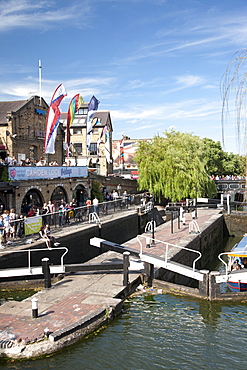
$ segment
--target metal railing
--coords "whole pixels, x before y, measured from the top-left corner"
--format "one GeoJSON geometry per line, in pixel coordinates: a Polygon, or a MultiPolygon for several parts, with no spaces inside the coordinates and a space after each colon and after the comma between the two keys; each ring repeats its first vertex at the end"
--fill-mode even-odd
{"type": "MultiPolygon", "coordinates": [[[[27,268],[28,269],[30,274],[32,274],[32,269],[37,266],[34,266],[32,268],[31,257],[31,253],[36,252],[45,251],[48,253],[49,253],[55,250],[64,250],[65,252],[61,255],[60,260],[60,270],[61,272],[64,271],[64,257],[68,252],[68,248],[66,247],[57,247],[54,249],[43,248],[29,249],[25,249],[21,250],[11,251],[11,254],[20,253],[22,253],[26,252],[27,254],[27,267],[19,267],[20,268],[19,269],[23,269],[27,268]]],[[[0,254],[4,254],[8,253],[9,255],[9,251],[2,251],[1,249],[0,254]]],[[[6,270],[12,270],[9,268],[7,269],[1,269],[0,271],[6,270]]],[[[18,269],[18,267],[17,268],[15,269],[18,269]]]]}
{"type": "Polygon", "coordinates": [[[181,250],[181,249],[198,254],[199,256],[193,260],[192,267],[194,273],[195,271],[195,265],[196,263],[202,256],[201,252],[185,247],[179,246],[166,242],[151,238],[146,236],[140,235],[139,236],[138,234],[137,239],[140,245],[140,258],[142,257],[143,251],[143,247],[142,243],[140,239],[145,239],[146,244],[150,243],[150,240],[157,246],[158,243],[165,245],[165,259],[164,261],[166,265],[168,261],[168,252],[169,248],[177,248],[181,250]],[[149,239],[147,242],[147,238],[149,239]]]}
{"type": "MultiPolygon", "coordinates": [[[[92,216],[90,216],[95,210],[93,205],[85,206],[62,209],[51,213],[41,214],[36,215],[31,217],[25,216],[16,220],[10,220],[11,224],[15,225],[15,231],[16,237],[20,237],[37,234],[37,230],[34,232],[24,233],[24,224],[31,224],[33,219],[34,223],[37,219],[37,217],[42,219],[42,225],[49,224],[51,229],[56,229],[62,227],[71,226],[69,225],[85,222],[90,222],[92,216]],[[17,233],[20,227],[22,228],[22,233],[17,233]]],[[[97,210],[97,214],[100,219],[118,212],[126,211],[132,209],[136,209],[140,201],[139,197],[130,201],[123,197],[112,201],[106,201],[98,204],[97,210]]]]}

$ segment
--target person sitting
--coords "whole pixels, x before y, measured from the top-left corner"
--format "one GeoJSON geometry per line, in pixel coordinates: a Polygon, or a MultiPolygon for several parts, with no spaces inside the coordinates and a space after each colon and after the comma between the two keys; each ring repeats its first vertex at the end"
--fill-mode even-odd
{"type": "Polygon", "coordinates": [[[243,257],[241,263],[242,261],[243,268],[247,268],[247,257],[243,257]]]}
{"type": "Polygon", "coordinates": [[[43,226],[41,226],[39,233],[40,239],[44,240],[48,249],[51,249],[51,245],[50,240],[47,236],[45,232],[45,227],[43,226]]]}
{"type": "Polygon", "coordinates": [[[51,235],[50,226],[49,224],[46,224],[44,230],[44,235],[45,233],[47,240],[48,238],[48,244],[47,242],[48,249],[52,249],[53,246],[57,246],[61,243],[56,242],[56,241],[55,237],[51,235]]]}
{"type": "Polygon", "coordinates": [[[233,271],[240,270],[241,269],[241,265],[239,263],[238,259],[233,262],[231,270],[233,271]]]}

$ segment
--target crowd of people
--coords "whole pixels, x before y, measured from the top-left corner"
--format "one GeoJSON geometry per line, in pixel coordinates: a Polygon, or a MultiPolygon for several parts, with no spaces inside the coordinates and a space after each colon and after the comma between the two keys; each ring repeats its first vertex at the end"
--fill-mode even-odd
{"type": "Polygon", "coordinates": [[[234,175],[219,176],[217,175],[211,175],[211,180],[245,180],[246,178],[246,176],[234,175]]]}
{"type": "MultiPolygon", "coordinates": [[[[56,160],[54,160],[48,163],[47,162],[44,157],[39,157],[41,158],[37,161],[38,160],[30,160],[29,158],[17,160],[17,159],[15,156],[11,157],[8,155],[5,159],[1,159],[0,157],[0,165],[11,166],[59,166],[59,165],[56,160]]],[[[72,164],[70,160],[63,162],[63,166],[72,166],[72,164]]]]}
{"type": "MultiPolygon", "coordinates": [[[[96,196],[91,199],[86,197],[85,204],[83,207],[79,207],[75,199],[68,203],[63,198],[60,202],[51,201],[44,203],[42,207],[40,207],[36,204],[22,204],[21,215],[17,215],[15,209],[3,210],[3,205],[0,209],[0,248],[3,249],[5,244],[12,244],[15,239],[22,238],[25,234],[24,226],[26,218],[37,216],[42,216],[42,225],[39,234],[39,238],[45,241],[48,248],[52,248],[52,246],[56,245],[56,239],[50,235],[50,226],[57,225],[60,227],[70,224],[73,218],[80,220],[84,217],[88,218],[90,213],[95,213],[99,215],[99,207],[100,203],[98,198],[96,196]]],[[[132,197],[125,190],[121,196],[115,189],[111,192],[105,192],[103,205],[106,205],[108,201],[112,201],[120,199],[127,207],[132,201],[132,197]]]]}

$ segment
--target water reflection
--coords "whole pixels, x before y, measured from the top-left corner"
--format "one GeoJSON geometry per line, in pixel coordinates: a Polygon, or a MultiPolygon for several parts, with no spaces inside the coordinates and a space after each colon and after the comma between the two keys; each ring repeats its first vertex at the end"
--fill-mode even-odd
{"type": "Polygon", "coordinates": [[[215,302],[204,301],[199,304],[199,312],[201,315],[204,323],[209,326],[214,327],[216,326],[221,316],[222,310],[222,305],[215,302]]]}

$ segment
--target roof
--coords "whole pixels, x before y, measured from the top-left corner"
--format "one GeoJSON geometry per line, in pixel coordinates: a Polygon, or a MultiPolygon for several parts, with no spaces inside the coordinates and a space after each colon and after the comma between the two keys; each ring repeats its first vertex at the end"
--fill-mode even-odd
{"type": "MultiPolygon", "coordinates": [[[[98,123],[97,126],[98,127],[104,127],[107,123],[110,124],[111,131],[112,129],[112,125],[109,111],[98,111],[96,112],[95,112],[92,119],[98,118],[100,121],[99,125],[98,123]]],[[[73,127],[86,126],[86,115],[79,114],[75,114],[74,120],[72,126],[73,127]]],[[[60,120],[63,124],[64,127],[66,127],[67,113],[61,113],[60,120]]]]}
{"type": "MultiPolygon", "coordinates": [[[[38,98],[38,99],[40,98],[36,96],[32,96],[32,97],[26,100],[14,101],[12,101],[0,102],[0,124],[6,124],[7,122],[6,117],[8,112],[15,112],[15,113],[22,108],[28,103],[34,99],[34,98],[38,98]]],[[[48,106],[44,99],[42,97],[43,103],[44,103],[48,106]]]]}
{"type": "Polygon", "coordinates": [[[234,256],[238,257],[245,256],[246,258],[247,254],[247,236],[245,233],[245,235],[241,240],[239,243],[237,243],[231,251],[231,252],[228,253],[229,256],[234,256]]]}
{"type": "Polygon", "coordinates": [[[23,100],[21,101],[16,101],[0,102],[0,123],[7,123],[6,116],[7,116],[7,112],[15,112],[19,110],[22,106],[26,104],[27,100],[23,100]]]}

